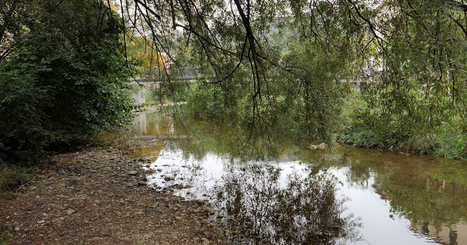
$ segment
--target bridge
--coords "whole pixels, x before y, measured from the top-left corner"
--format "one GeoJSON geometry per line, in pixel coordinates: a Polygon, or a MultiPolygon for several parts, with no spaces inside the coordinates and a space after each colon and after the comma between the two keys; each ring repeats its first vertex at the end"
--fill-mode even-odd
{"type": "Polygon", "coordinates": [[[199,67],[181,67],[170,70],[170,79],[164,70],[159,70],[152,76],[144,77],[140,77],[130,78],[129,81],[130,83],[135,85],[135,89],[132,94],[132,98],[135,99],[135,104],[140,104],[145,103],[145,90],[150,89],[158,89],[162,83],[171,82],[186,82],[190,83],[195,82],[199,79],[205,78],[205,76],[200,74],[199,67]]]}
{"type": "Polygon", "coordinates": [[[200,74],[199,69],[201,68],[195,67],[181,67],[170,71],[170,75],[165,72],[167,71],[159,70],[152,76],[132,78],[131,77],[130,82],[134,82],[141,85],[148,84],[155,84],[153,83],[159,84],[165,82],[184,82],[182,81],[191,82],[206,77],[200,74]]]}

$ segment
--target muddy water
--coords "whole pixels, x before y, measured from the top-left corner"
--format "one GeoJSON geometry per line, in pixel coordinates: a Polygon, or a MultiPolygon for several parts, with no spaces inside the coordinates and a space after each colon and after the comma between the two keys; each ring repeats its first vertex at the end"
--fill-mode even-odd
{"type": "Polygon", "coordinates": [[[146,168],[154,170],[154,174],[148,177],[148,184],[158,189],[169,188],[175,193],[188,199],[206,199],[216,211],[217,219],[231,235],[233,243],[266,244],[461,244],[467,244],[467,162],[447,160],[428,156],[418,156],[400,152],[384,152],[340,146],[325,150],[303,150],[299,152],[282,152],[279,159],[264,161],[241,161],[230,156],[227,151],[212,150],[223,143],[200,139],[183,132],[170,117],[162,117],[157,114],[146,114],[144,136],[135,150],[137,154],[152,158],[153,162],[146,168]],[[198,148],[187,147],[189,140],[197,143],[198,148]],[[210,141],[201,148],[198,141],[210,141]]]}

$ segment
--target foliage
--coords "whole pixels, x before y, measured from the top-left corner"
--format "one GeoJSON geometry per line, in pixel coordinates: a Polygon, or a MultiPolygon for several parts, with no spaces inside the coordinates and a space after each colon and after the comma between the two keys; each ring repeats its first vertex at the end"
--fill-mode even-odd
{"type": "Polygon", "coordinates": [[[357,91],[348,96],[344,108],[344,126],[340,128],[337,134],[337,142],[369,148],[375,147],[386,148],[393,150],[416,152],[422,154],[431,154],[443,157],[458,159],[465,159],[467,151],[466,138],[465,134],[459,127],[464,122],[459,122],[459,118],[453,111],[451,115],[446,117],[445,121],[438,128],[426,129],[422,131],[415,130],[421,125],[414,123],[408,115],[399,116],[393,115],[380,115],[382,108],[370,108],[365,101],[365,95],[361,95],[357,91]]]}
{"type": "Polygon", "coordinates": [[[465,17],[465,6],[457,3],[447,4],[443,1],[397,1],[387,3],[380,18],[380,22],[375,24],[374,28],[380,32],[373,55],[380,58],[380,70],[377,75],[377,83],[373,84],[362,97],[366,104],[366,108],[355,110],[354,131],[349,137],[355,139],[355,144],[370,146],[376,145],[389,147],[404,148],[425,153],[435,152],[452,158],[454,154],[459,154],[459,150],[455,150],[451,153],[446,152],[448,145],[453,144],[457,147],[464,147],[464,143],[459,141],[465,137],[466,121],[458,118],[465,118],[465,103],[464,96],[466,87],[465,80],[465,55],[459,55],[466,52],[465,37],[465,26],[459,21],[465,17]],[[454,136],[455,140],[448,139],[454,136]]]}
{"type": "Polygon", "coordinates": [[[0,166],[0,193],[11,192],[16,191],[17,188],[22,185],[30,181],[32,177],[30,172],[28,168],[8,166],[4,165],[0,166]]]}
{"type": "Polygon", "coordinates": [[[0,223],[0,245],[9,244],[13,242],[13,235],[10,233],[9,228],[8,226],[3,224],[4,223],[0,223]]]}
{"type": "MultiPolygon", "coordinates": [[[[0,64],[0,112],[2,116],[0,123],[0,159],[13,163],[17,161],[33,161],[44,156],[47,152],[64,150],[92,133],[102,130],[113,130],[130,122],[130,102],[125,83],[128,75],[124,68],[123,49],[118,37],[122,29],[118,16],[104,3],[98,0],[81,2],[71,1],[47,2],[21,2],[23,8],[35,10],[30,20],[22,23],[24,31],[19,33],[21,42],[6,41],[12,48],[8,56],[0,64]]],[[[7,30],[8,35],[16,34],[7,30]]]]}
{"type": "Polygon", "coordinates": [[[136,74],[142,77],[157,77],[163,75],[165,76],[163,68],[164,66],[168,66],[168,62],[167,57],[160,53],[156,51],[153,42],[149,39],[145,37],[133,36],[129,36],[127,42],[126,46],[127,50],[127,58],[135,64],[136,74]]]}
{"type": "MultiPolygon", "coordinates": [[[[306,141],[331,141],[331,132],[336,129],[332,125],[337,125],[342,95],[346,93],[346,86],[338,82],[353,72],[349,69],[343,69],[356,54],[356,47],[350,42],[360,35],[357,28],[344,31],[337,22],[342,21],[349,27],[353,24],[344,16],[333,18],[334,14],[341,14],[339,10],[334,10],[330,4],[316,2],[314,6],[321,15],[316,17],[315,30],[305,27],[310,16],[301,11],[308,6],[303,2],[288,3],[284,1],[271,1],[267,3],[254,2],[242,3],[235,1],[235,11],[222,1],[210,1],[199,3],[182,1],[171,4],[161,3],[157,5],[158,12],[147,13],[139,12],[135,15],[127,16],[133,26],[148,30],[147,34],[152,40],[157,52],[166,52],[172,63],[168,74],[176,76],[174,71],[184,65],[195,66],[203,76],[194,84],[190,83],[186,97],[192,112],[198,116],[220,121],[231,120],[241,120],[242,125],[254,131],[272,131],[274,127],[280,127],[306,141]],[[317,37],[316,34],[335,39],[336,43],[328,43],[317,37]],[[286,10],[291,4],[295,12],[291,13],[286,10]],[[154,21],[159,18],[170,21],[154,21]]],[[[169,77],[167,84],[160,87],[170,96],[177,96],[176,89],[178,83],[169,77]]],[[[135,1],[131,8],[149,9],[149,7],[135,1]]]]}
{"type": "Polygon", "coordinates": [[[463,134],[458,135],[451,133],[450,134],[445,132],[442,136],[439,146],[439,148],[436,153],[437,155],[449,158],[458,159],[467,159],[467,135],[463,134]]]}
{"type": "MultiPolygon", "coordinates": [[[[250,127],[263,130],[285,124],[306,141],[330,141],[332,133],[338,128],[340,108],[347,91],[345,83],[359,80],[363,71],[368,71],[363,99],[367,108],[355,112],[356,131],[362,134],[350,137],[361,139],[361,144],[369,146],[379,146],[383,145],[405,147],[416,142],[426,146],[421,151],[430,151],[433,135],[439,135],[445,125],[461,130],[455,133],[466,133],[465,117],[466,45],[467,27],[465,23],[466,6],[463,2],[439,0],[431,1],[374,1],[352,0],[322,1],[229,1],[211,0],[199,2],[184,1],[174,2],[160,2],[149,5],[136,0],[129,8],[136,9],[130,19],[132,26],[147,30],[140,33],[150,36],[157,52],[166,52],[172,63],[176,66],[187,64],[199,66],[205,78],[198,80],[204,85],[194,85],[189,92],[200,93],[187,99],[195,113],[204,117],[224,116],[228,118],[237,117],[250,127]]],[[[169,95],[177,94],[167,85],[169,95]]]]}

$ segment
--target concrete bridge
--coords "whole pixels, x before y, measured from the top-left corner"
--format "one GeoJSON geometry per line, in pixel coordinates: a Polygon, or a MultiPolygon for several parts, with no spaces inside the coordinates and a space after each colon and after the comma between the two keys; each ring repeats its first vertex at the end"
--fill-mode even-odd
{"type": "Polygon", "coordinates": [[[141,104],[146,102],[145,97],[145,91],[149,89],[159,89],[161,84],[171,82],[183,82],[187,83],[196,82],[197,80],[206,77],[199,74],[199,68],[193,67],[180,67],[182,68],[173,69],[169,79],[165,71],[160,70],[154,76],[130,78],[129,82],[134,85],[135,88],[132,94],[132,98],[135,99],[135,104],[141,104]]]}

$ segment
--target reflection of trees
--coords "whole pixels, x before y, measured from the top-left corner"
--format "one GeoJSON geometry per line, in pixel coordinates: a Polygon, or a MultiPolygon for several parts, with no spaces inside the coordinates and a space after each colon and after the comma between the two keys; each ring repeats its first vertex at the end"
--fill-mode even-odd
{"type": "MultiPolygon", "coordinates": [[[[303,132],[296,130],[295,125],[285,123],[272,127],[256,128],[239,120],[233,120],[223,121],[224,117],[222,114],[218,115],[222,121],[194,118],[189,114],[181,113],[174,115],[174,121],[183,121],[183,130],[187,132],[191,137],[180,144],[180,148],[189,152],[193,152],[193,155],[199,155],[199,152],[209,152],[246,162],[250,160],[263,161],[276,160],[287,155],[303,154],[303,152],[309,152],[309,147],[311,143],[310,139],[306,138],[303,132]]],[[[275,117],[283,119],[290,119],[283,115],[275,115],[275,117]]],[[[317,144],[323,142],[313,142],[317,144]]]]}
{"type": "Polygon", "coordinates": [[[449,226],[457,223],[463,218],[467,217],[467,210],[461,208],[467,204],[465,198],[459,198],[459,196],[465,197],[467,194],[467,190],[466,186],[459,187],[458,183],[448,184],[437,181],[429,177],[421,175],[412,175],[409,180],[391,177],[393,178],[386,178],[392,182],[385,182],[381,183],[378,192],[386,192],[390,199],[393,213],[405,216],[409,219],[416,225],[420,225],[428,221],[438,229],[443,225],[449,226]]]}
{"type": "Polygon", "coordinates": [[[225,229],[242,235],[249,243],[258,244],[327,244],[332,241],[334,237],[345,237],[356,240],[357,236],[353,228],[358,225],[349,217],[343,219],[340,215],[343,210],[342,206],[343,200],[336,199],[334,186],[331,180],[325,175],[315,175],[303,180],[297,172],[288,176],[285,183],[279,183],[281,168],[269,165],[251,164],[246,167],[237,168],[232,166],[224,177],[224,184],[215,188],[213,195],[214,203],[220,211],[219,216],[225,229]]]}
{"type": "Polygon", "coordinates": [[[132,130],[136,131],[138,134],[145,135],[171,135],[176,134],[183,133],[182,129],[179,129],[181,125],[177,125],[174,121],[173,118],[165,114],[159,112],[155,112],[151,113],[142,112],[136,116],[133,122],[132,130]]]}
{"type": "Polygon", "coordinates": [[[419,226],[421,230],[426,229],[428,223],[439,231],[443,226],[449,227],[456,224],[467,216],[467,210],[463,207],[467,206],[467,187],[465,179],[467,167],[459,162],[446,160],[420,157],[407,157],[398,153],[394,154],[387,153],[375,155],[365,150],[347,149],[338,164],[342,166],[348,166],[349,170],[346,174],[349,182],[359,185],[364,188],[368,188],[366,183],[373,175],[375,184],[373,186],[382,199],[388,199],[391,206],[391,214],[403,216],[410,220],[414,226],[419,226]]]}
{"type": "MultiPolygon", "coordinates": [[[[359,149],[347,148],[343,151],[311,151],[294,143],[290,140],[279,137],[280,133],[271,129],[268,133],[273,133],[270,137],[257,138],[248,143],[248,130],[244,130],[240,127],[218,127],[208,122],[193,122],[190,129],[194,136],[187,141],[177,142],[176,146],[183,150],[186,157],[193,156],[197,159],[201,159],[209,152],[247,161],[253,159],[271,159],[291,153],[301,161],[313,163],[311,173],[316,175],[321,170],[332,166],[349,167],[346,176],[348,182],[363,188],[373,188],[383,199],[387,199],[392,209],[392,214],[407,217],[415,227],[423,226],[427,222],[438,230],[458,223],[461,218],[467,217],[466,205],[467,187],[466,178],[467,166],[458,162],[446,162],[420,157],[408,157],[404,154],[394,153],[384,153],[359,149]],[[375,184],[370,187],[369,180],[374,177],[375,184]]],[[[292,202],[307,202],[304,196],[325,195],[321,193],[313,193],[313,189],[322,188],[304,186],[318,181],[315,177],[297,186],[289,186],[289,189],[296,188],[305,190],[303,194],[286,193],[278,187],[277,180],[270,171],[263,169],[267,182],[260,188],[259,174],[257,170],[249,168],[240,174],[234,168],[226,180],[226,185],[231,189],[229,193],[220,193],[220,199],[227,216],[226,221],[229,225],[245,234],[251,232],[260,238],[258,241],[281,242],[275,235],[280,233],[283,241],[294,241],[283,234],[294,234],[303,241],[317,239],[316,234],[301,233],[300,227],[307,227],[306,230],[327,229],[312,226],[313,218],[304,216],[308,223],[300,226],[295,224],[296,220],[286,220],[284,217],[271,215],[275,213],[286,213],[279,204],[288,205],[292,202]],[[248,212],[248,202],[257,202],[259,206],[248,212]],[[268,201],[254,196],[262,191],[265,193],[268,201]],[[240,219],[250,230],[233,222],[240,219]],[[246,186],[250,185],[251,191],[235,183],[241,182],[246,186]],[[252,229],[260,225],[271,229],[252,229]],[[264,218],[264,213],[272,214],[264,218]],[[259,220],[258,213],[263,215],[259,220]]],[[[292,213],[311,212],[311,207],[291,210],[292,213]]],[[[319,200],[325,200],[324,196],[320,196],[319,200]]]]}

